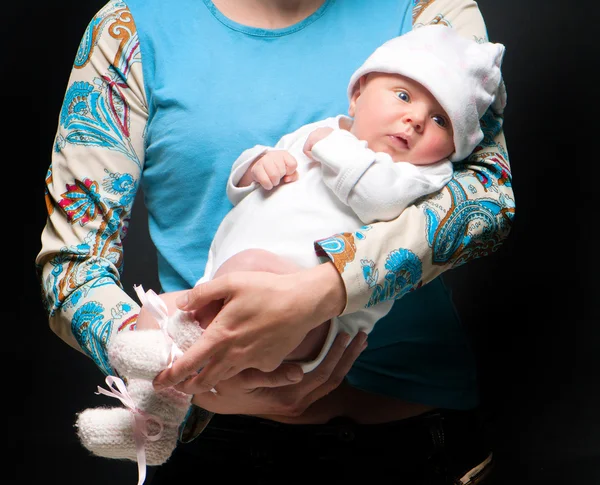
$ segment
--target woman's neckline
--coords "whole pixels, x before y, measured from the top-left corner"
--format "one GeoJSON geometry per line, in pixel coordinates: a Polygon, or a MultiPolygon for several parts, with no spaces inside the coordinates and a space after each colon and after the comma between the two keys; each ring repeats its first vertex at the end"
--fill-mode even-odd
{"type": "Polygon", "coordinates": [[[235,21],[224,15],[216,6],[212,0],[203,0],[206,6],[214,17],[225,26],[231,29],[248,35],[262,37],[279,37],[295,33],[305,28],[320,18],[324,14],[327,9],[335,0],[325,0],[321,6],[314,12],[307,17],[300,21],[287,27],[275,29],[267,29],[245,25],[235,21]]]}

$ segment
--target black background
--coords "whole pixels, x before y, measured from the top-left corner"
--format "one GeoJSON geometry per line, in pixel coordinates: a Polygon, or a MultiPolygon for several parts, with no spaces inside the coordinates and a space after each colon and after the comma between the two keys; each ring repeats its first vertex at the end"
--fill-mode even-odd
{"type": "MultiPolygon", "coordinates": [[[[475,343],[480,369],[484,403],[492,412],[498,484],[600,484],[600,382],[598,287],[594,277],[599,267],[594,237],[599,197],[593,197],[598,183],[598,96],[592,74],[600,57],[591,35],[599,12],[594,2],[483,0],[478,3],[485,17],[491,39],[507,46],[503,69],[508,91],[505,131],[512,169],[517,212],[511,237],[497,254],[465,265],[446,275],[475,343]]],[[[72,425],[76,411],[99,404],[94,391],[103,378],[92,362],[69,347],[50,331],[41,304],[33,266],[45,220],[43,187],[60,108],[74,56],[88,22],[105,1],[57,0],[40,4],[4,5],[0,28],[2,48],[0,97],[3,116],[0,156],[3,178],[2,188],[3,300],[0,323],[9,331],[2,337],[2,405],[9,453],[0,471],[1,483],[134,484],[137,480],[136,465],[92,457],[78,444],[72,425]]],[[[144,210],[138,197],[126,245],[124,285],[130,289],[135,282],[156,290],[155,259],[148,238],[144,210]],[[127,246],[146,249],[127,252],[127,246]]],[[[198,470],[198,480],[206,479],[206,471],[198,470]]]]}

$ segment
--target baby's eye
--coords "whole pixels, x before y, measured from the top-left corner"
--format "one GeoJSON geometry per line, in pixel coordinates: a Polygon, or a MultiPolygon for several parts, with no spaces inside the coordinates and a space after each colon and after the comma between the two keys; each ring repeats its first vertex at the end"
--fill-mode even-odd
{"type": "Polygon", "coordinates": [[[410,102],[410,98],[409,94],[405,91],[397,91],[396,94],[398,98],[405,102],[410,102]]]}
{"type": "Polygon", "coordinates": [[[437,115],[434,115],[432,118],[436,124],[440,125],[439,126],[444,128],[448,126],[448,122],[445,117],[437,115]]]}

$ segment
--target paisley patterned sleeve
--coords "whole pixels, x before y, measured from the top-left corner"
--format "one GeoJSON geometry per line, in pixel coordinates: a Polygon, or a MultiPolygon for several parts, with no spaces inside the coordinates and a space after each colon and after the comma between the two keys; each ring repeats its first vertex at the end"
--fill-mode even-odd
{"type": "Polygon", "coordinates": [[[119,1],[110,1],[100,10],[87,27],[77,53],[59,115],[57,132],[46,180],[47,223],[42,233],[42,247],[35,261],[51,329],[65,342],[91,357],[105,374],[112,373],[106,354],[106,346],[113,333],[134,327],[140,307],[122,290],[119,277],[123,267],[122,241],[126,234],[134,197],[138,188],[143,163],[144,133],[147,117],[147,109],[143,83],[138,39],[132,17],[125,4],[119,1]]]}
{"type": "MultiPolygon", "coordinates": [[[[347,291],[347,302],[344,315],[389,299],[397,299],[429,282],[445,271],[496,251],[509,234],[515,210],[510,168],[502,127],[503,117],[488,110],[481,121],[484,138],[467,160],[456,164],[453,178],[442,190],[419,200],[394,220],[365,226],[356,232],[338,234],[315,243],[318,253],[333,262],[341,275],[347,291]]],[[[466,37],[482,42],[488,40],[485,24],[476,2],[472,0],[416,0],[413,10],[413,26],[440,23],[450,26],[466,37]]]]}

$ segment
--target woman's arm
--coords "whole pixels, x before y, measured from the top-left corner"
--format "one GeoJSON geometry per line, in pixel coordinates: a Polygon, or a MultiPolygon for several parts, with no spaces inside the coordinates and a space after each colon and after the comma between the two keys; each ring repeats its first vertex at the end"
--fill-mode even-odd
{"type": "Polygon", "coordinates": [[[120,279],[123,263],[122,241],[125,235],[143,164],[143,135],[147,114],[136,29],[131,15],[121,2],[109,2],[90,22],[79,47],[60,112],[58,128],[46,181],[47,222],[42,234],[42,247],[36,259],[36,264],[51,328],[65,342],[91,357],[105,374],[113,373],[106,355],[106,347],[113,333],[135,325],[139,307],[121,288],[120,279]]]}
{"type": "MultiPolygon", "coordinates": [[[[319,249],[331,260],[342,277],[347,296],[344,315],[386,300],[400,298],[411,290],[429,282],[445,271],[496,251],[508,235],[515,211],[510,168],[502,129],[503,117],[490,109],[481,120],[484,139],[469,158],[461,163],[454,163],[454,177],[440,192],[422,199],[415,205],[409,207],[395,220],[371,224],[367,239],[353,233],[338,234],[316,243],[319,249]],[[418,264],[422,270],[422,278],[401,288],[389,286],[389,274],[401,269],[394,266],[395,256],[399,252],[410,254],[413,264],[418,264]],[[371,275],[379,275],[374,289],[363,277],[363,267],[366,263],[372,267],[371,275]]],[[[451,26],[464,36],[482,41],[487,39],[485,24],[476,2],[469,0],[437,0],[416,4],[413,14],[414,27],[432,23],[442,23],[451,26]]],[[[406,277],[407,283],[414,280],[406,277]]]]}

